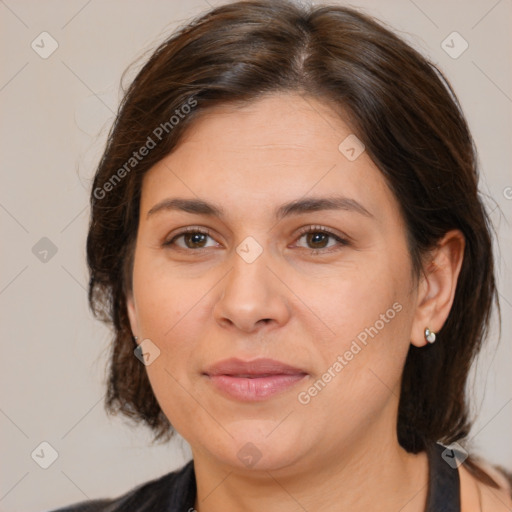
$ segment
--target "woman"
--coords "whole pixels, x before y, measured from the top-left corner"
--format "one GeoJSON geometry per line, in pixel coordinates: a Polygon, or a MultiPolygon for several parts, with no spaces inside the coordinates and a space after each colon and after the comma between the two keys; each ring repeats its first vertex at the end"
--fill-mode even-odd
{"type": "Polygon", "coordinates": [[[87,244],[91,307],[115,329],[107,402],[110,412],[119,411],[150,426],[158,440],[168,440],[177,430],[190,444],[194,459],[182,468],[114,498],[79,504],[60,510],[137,511],[274,511],[504,511],[512,508],[510,483],[505,473],[472,458],[462,447],[470,429],[465,387],[469,369],[486,335],[494,302],[498,307],[488,218],[478,195],[476,154],[467,124],[450,85],[432,64],[378,22],[350,8],[338,6],[303,7],[292,2],[255,0],[219,6],[180,30],[157,49],[127,90],[95,177],[91,197],[92,215],[87,244]]]}

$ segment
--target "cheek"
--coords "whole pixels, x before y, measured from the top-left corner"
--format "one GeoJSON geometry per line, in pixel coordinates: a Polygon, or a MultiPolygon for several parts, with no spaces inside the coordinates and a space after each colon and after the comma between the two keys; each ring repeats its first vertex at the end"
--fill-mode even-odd
{"type": "Polygon", "coordinates": [[[204,294],[202,287],[198,282],[192,285],[164,267],[142,254],[134,263],[133,285],[137,306],[137,316],[141,334],[144,338],[149,339],[158,347],[159,355],[145,368],[155,396],[162,410],[173,426],[183,436],[190,428],[190,418],[195,418],[197,428],[209,429],[204,417],[197,413],[197,403],[190,397],[199,395],[194,388],[195,382],[190,381],[188,372],[198,364],[193,355],[197,355],[197,340],[201,339],[199,331],[204,322],[197,317],[201,311],[201,298],[204,294]]]}
{"type": "MultiPolygon", "coordinates": [[[[316,338],[316,350],[322,363],[318,377],[323,381],[320,386],[324,383],[329,383],[329,387],[341,396],[350,397],[356,401],[370,392],[376,393],[375,384],[387,393],[386,388],[391,389],[398,385],[402,369],[409,345],[407,334],[409,319],[404,305],[391,294],[384,296],[369,296],[362,302],[343,304],[331,304],[331,326],[335,334],[328,337],[316,338]]],[[[354,302],[358,299],[353,297],[354,302]]]]}
{"type": "Polygon", "coordinates": [[[180,273],[169,268],[169,263],[164,261],[161,257],[154,257],[151,250],[143,247],[136,256],[134,267],[133,282],[134,294],[136,298],[138,319],[141,330],[144,336],[163,342],[168,337],[172,337],[174,331],[180,328],[181,321],[189,315],[194,313],[193,305],[200,300],[201,292],[201,287],[198,282],[192,283],[180,277],[180,273]]]}
{"type": "Polygon", "coordinates": [[[392,404],[398,402],[401,375],[409,345],[405,335],[407,322],[405,308],[397,301],[393,302],[389,300],[368,307],[368,302],[363,311],[354,311],[347,309],[336,325],[338,335],[330,341],[316,347],[323,362],[321,370],[302,388],[298,390],[296,409],[313,424],[325,425],[330,434],[323,432],[327,436],[338,437],[347,442],[361,434],[378,416],[392,404]]]}
{"type": "MultiPolygon", "coordinates": [[[[381,339],[394,338],[404,320],[405,302],[403,291],[405,281],[403,275],[393,275],[393,269],[400,268],[382,258],[377,261],[367,257],[366,261],[332,271],[327,279],[314,282],[309,278],[300,289],[296,276],[294,289],[299,291],[307,308],[301,307],[305,316],[309,311],[310,319],[309,325],[318,327],[317,335],[321,330],[326,335],[317,339],[336,349],[348,349],[351,341],[357,338],[362,342],[369,338],[381,339]]],[[[302,318],[303,324],[307,326],[306,318],[302,318]]]]}
{"type": "Polygon", "coordinates": [[[307,292],[311,309],[320,312],[319,316],[323,322],[316,321],[315,325],[328,325],[323,331],[329,334],[322,336],[310,331],[311,339],[315,339],[315,351],[321,364],[312,386],[303,388],[302,404],[310,404],[317,415],[326,410],[338,410],[342,418],[345,407],[361,413],[359,420],[363,421],[363,416],[381,407],[390,399],[399,395],[399,386],[401,374],[409,347],[409,336],[412,314],[407,293],[408,267],[405,261],[398,265],[391,257],[387,261],[382,258],[371,265],[353,267],[340,278],[320,290],[312,288],[307,292]],[[363,403],[365,411],[360,408],[363,403]]]}
{"type": "Polygon", "coordinates": [[[185,276],[177,269],[172,268],[170,262],[153,256],[152,251],[145,249],[136,257],[134,268],[133,284],[137,307],[137,315],[141,336],[148,338],[158,347],[160,354],[157,360],[147,367],[148,375],[157,395],[162,393],[167,394],[172,390],[179,394],[180,390],[179,385],[174,379],[191,387],[190,376],[200,369],[201,361],[211,360],[208,344],[200,344],[205,338],[205,334],[212,323],[208,299],[208,294],[217,281],[207,272],[202,279],[185,276]]]}

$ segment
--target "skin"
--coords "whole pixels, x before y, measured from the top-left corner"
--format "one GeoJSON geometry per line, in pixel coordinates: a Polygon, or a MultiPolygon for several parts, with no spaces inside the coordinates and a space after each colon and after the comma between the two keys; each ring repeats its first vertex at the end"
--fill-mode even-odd
{"type": "Polygon", "coordinates": [[[371,510],[377,502],[381,511],[424,511],[429,469],[425,454],[409,454],[399,446],[395,429],[402,368],[410,344],[425,346],[424,327],[438,332],[449,314],[462,261],[464,240],[460,231],[447,232],[419,280],[414,279],[397,201],[366,152],[351,162],[337,148],[352,131],[325,103],[295,94],[272,94],[242,109],[224,106],[209,111],[191,127],[181,145],[147,172],[143,182],[133,275],[133,292],[127,303],[132,330],[139,340],[150,339],[161,353],[146,369],[155,395],[174,428],[189,442],[193,453],[198,491],[195,509],[201,512],[234,511],[371,510]],[[202,373],[207,366],[230,356],[248,360],[267,356],[308,371],[303,383],[261,402],[244,403],[219,394],[202,373]],[[372,326],[397,302],[402,308],[307,405],[296,398],[318,380],[365,328],[372,326]],[[337,195],[355,199],[372,214],[372,218],[346,209],[306,212],[276,221],[273,211],[288,200],[337,195]],[[175,197],[206,200],[226,210],[223,218],[166,209],[147,215],[160,201],[175,197]],[[263,252],[250,264],[235,251],[247,237],[254,237],[263,252]],[[298,235],[299,228],[319,225],[338,236],[351,238],[348,245],[339,244],[334,237],[298,235]],[[237,455],[246,443],[252,443],[262,458],[250,468],[237,455]],[[166,246],[185,226],[210,230],[209,236],[181,236],[166,246]]]}

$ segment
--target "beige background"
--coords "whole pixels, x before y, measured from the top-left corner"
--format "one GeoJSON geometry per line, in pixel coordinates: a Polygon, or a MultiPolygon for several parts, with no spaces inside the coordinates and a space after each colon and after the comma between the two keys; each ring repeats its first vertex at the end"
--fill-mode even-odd
{"type": "MultiPolygon", "coordinates": [[[[102,407],[108,331],[90,316],[86,301],[87,278],[84,247],[88,220],[88,196],[91,179],[119,100],[119,80],[126,66],[161,42],[174,28],[219,2],[200,0],[181,1],[87,0],[64,1],[0,0],[0,29],[2,60],[0,79],[2,178],[0,201],[2,252],[0,283],[0,306],[2,337],[0,420],[2,473],[0,484],[0,511],[36,512],[93,497],[117,495],[140,483],[181,466],[190,456],[189,446],[182,440],[167,446],[150,447],[150,435],[142,428],[132,429],[121,419],[107,419],[102,407]],[[51,444],[59,458],[47,469],[42,469],[30,456],[43,440],[51,444]],[[52,55],[43,60],[30,46],[46,30],[60,45],[52,55]],[[45,263],[33,247],[46,236],[58,251],[47,254],[45,263]]],[[[487,351],[480,359],[473,393],[479,416],[471,435],[473,450],[512,470],[512,351],[511,344],[512,292],[510,264],[512,203],[511,146],[511,1],[399,0],[388,1],[362,0],[351,3],[388,23],[442,68],[455,88],[474,134],[482,165],[481,189],[498,231],[501,251],[497,253],[503,316],[501,345],[497,348],[497,335],[491,338],[487,351]],[[455,60],[441,48],[441,42],[455,30],[469,43],[469,48],[455,60]]],[[[48,249],[44,240],[38,250],[48,249]]]]}

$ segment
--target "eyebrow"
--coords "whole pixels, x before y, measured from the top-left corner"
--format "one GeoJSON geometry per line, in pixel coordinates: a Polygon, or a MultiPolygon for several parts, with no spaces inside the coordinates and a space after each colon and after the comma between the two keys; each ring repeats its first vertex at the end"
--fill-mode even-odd
{"type": "MultiPolygon", "coordinates": [[[[292,215],[297,215],[316,211],[331,210],[343,210],[358,213],[370,218],[375,218],[366,208],[354,199],[338,196],[330,197],[317,197],[295,200],[281,205],[275,212],[275,218],[279,220],[292,215]]],[[[222,219],[225,218],[225,211],[220,205],[216,205],[203,200],[198,199],[166,198],[155,205],[147,212],[147,218],[159,212],[176,210],[199,215],[215,216],[222,219]]]]}

